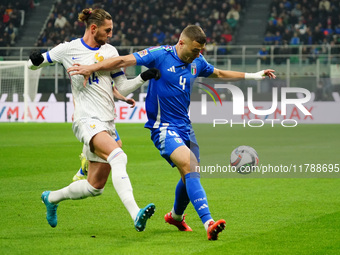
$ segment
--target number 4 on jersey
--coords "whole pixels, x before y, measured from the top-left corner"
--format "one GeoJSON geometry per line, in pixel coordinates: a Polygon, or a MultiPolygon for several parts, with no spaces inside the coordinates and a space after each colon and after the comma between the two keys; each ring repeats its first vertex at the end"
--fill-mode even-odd
{"type": "Polygon", "coordinates": [[[181,85],[183,90],[185,90],[185,88],[186,78],[183,78],[181,75],[180,77],[179,84],[181,85]]]}
{"type": "Polygon", "coordinates": [[[179,137],[179,135],[174,131],[168,130],[168,134],[171,136],[179,137]]]}

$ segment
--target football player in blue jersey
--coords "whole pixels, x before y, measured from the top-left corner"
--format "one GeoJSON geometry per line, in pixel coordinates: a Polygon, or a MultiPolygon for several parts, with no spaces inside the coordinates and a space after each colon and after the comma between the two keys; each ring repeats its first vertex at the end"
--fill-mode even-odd
{"type": "Polygon", "coordinates": [[[73,75],[83,74],[86,81],[92,73],[99,70],[108,70],[135,65],[143,65],[149,68],[155,67],[159,69],[162,75],[159,80],[150,80],[146,100],[146,108],[148,120],[145,125],[151,132],[151,138],[160,153],[173,167],[177,167],[181,176],[175,191],[175,199],[173,209],[164,216],[166,222],[175,226],[181,231],[193,231],[185,222],[183,214],[188,204],[192,203],[202,222],[207,232],[208,240],[217,240],[219,233],[225,228],[226,222],[222,219],[215,222],[211,216],[205,192],[200,182],[200,173],[196,171],[199,161],[199,149],[191,123],[188,115],[191,87],[195,78],[200,76],[212,78],[243,79],[251,79],[260,80],[266,77],[275,78],[274,70],[269,69],[260,71],[256,73],[249,73],[221,70],[208,63],[200,53],[206,45],[206,35],[200,27],[195,25],[189,25],[182,31],[178,43],[173,46],[164,46],[152,47],[139,52],[124,56],[108,59],[93,65],[75,65],[67,70],[73,75]]]}

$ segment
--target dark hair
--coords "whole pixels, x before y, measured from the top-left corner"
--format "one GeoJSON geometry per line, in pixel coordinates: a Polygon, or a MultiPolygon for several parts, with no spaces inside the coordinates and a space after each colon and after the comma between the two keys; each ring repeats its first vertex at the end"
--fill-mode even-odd
{"type": "Polygon", "coordinates": [[[201,27],[200,27],[196,25],[188,25],[182,32],[182,34],[190,39],[190,40],[195,41],[201,44],[205,44],[206,42],[206,36],[204,32],[201,27]]]}
{"type": "Polygon", "coordinates": [[[87,9],[83,9],[81,13],[78,14],[78,20],[85,23],[87,29],[91,24],[96,24],[98,27],[102,25],[105,19],[110,20],[112,20],[112,18],[110,14],[104,10],[102,9],[98,9],[92,10],[92,8],[85,8],[87,9]]]}

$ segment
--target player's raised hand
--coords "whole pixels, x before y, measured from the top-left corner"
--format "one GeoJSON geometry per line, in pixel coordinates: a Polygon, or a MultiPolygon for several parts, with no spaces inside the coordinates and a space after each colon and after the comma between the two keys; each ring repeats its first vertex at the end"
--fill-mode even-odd
{"type": "Polygon", "coordinates": [[[82,75],[84,76],[84,80],[83,85],[85,88],[88,81],[88,80],[93,71],[91,70],[90,66],[86,65],[81,65],[77,63],[76,63],[72,65],[74,66],[68,68],[67,71],[71,76],[76,75],[82,75]]]}
{"type": "Polygon", "coordinates": [[[152,79],[158,80],[161,76],[161,74],[159,70],[160,69],[155,68],[151,68],[141,73],[141,78],[145,81],[152,79]]]}
{"type": "Polygon", "coordinates": [[[276,77],[275,73],[274,75],[275,70],[271,69],[265,69],[267,70],[262,70],[264,71],[264,75],[269,77],[271,80],[271,78],[275,79],[276,77]]]}
{"type": "Polygon", "coordinates": [[[35,66],[39,66],[42,62],[43,64],[44,58],[42,54],[39,50],[33,50],[30,54],[29,58],[33,64],[35,66]]]}
{"type": "Polygon", "coordinates": [[[271,69],[265,69],[267,70],[262,70],[255,73],[245,73],[245,79],[261,80],[266,78],[265,77],[267,76],[274,79],[276,78],[276,75],[274,74],[275,70],[271,69]]]}

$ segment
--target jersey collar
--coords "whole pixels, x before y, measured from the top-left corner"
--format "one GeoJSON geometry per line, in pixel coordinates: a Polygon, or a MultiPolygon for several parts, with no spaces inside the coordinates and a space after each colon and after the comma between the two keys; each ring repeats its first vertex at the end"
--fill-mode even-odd
{"type": "Polygon", "coordinates": [[[174,45],[172,46],[174,54],[174,55],[178,57],[177,50],[176,49],[176,45],[174,45]]]}
{"type": "Polygon", "coordinates": [[[83,39],[82,37],[81,39],[81,43],[87,48],[91,50],[95,50],[93,51],[100,49],[100,47],[93,47],[95,48],[88,46],[90,45],[87,45],[83,39]]]}

